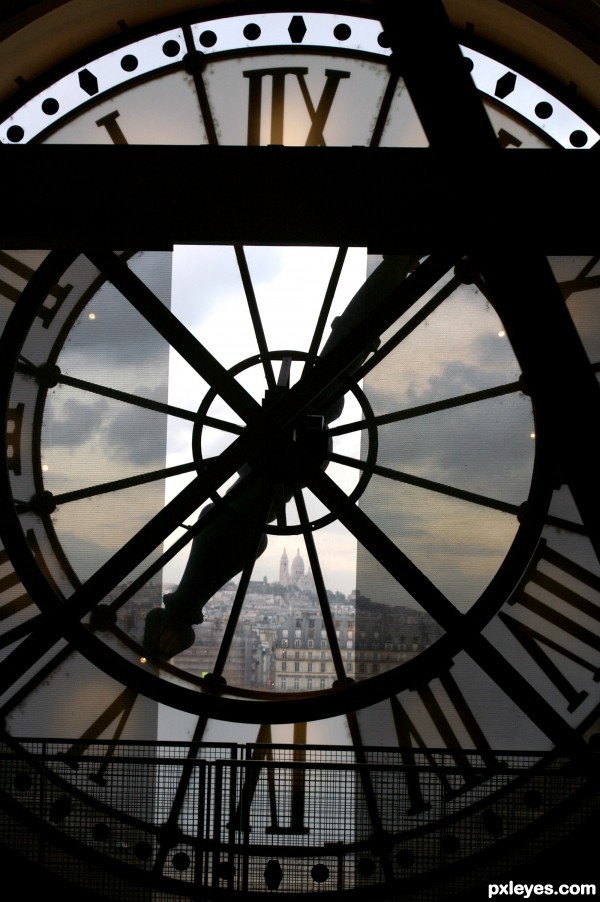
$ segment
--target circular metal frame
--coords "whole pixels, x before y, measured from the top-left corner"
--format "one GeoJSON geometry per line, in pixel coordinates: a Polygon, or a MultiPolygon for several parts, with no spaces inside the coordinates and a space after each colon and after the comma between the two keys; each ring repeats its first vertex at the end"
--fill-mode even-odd
{"type": "MultiPolygon", "coordinates": [[[[74,592],[74,602],[60,597],[39,568],[23,534],[13,502],[8,470],[0,482],[0,500],[7,512],[3,537],[19,576],[52,625],[52,631],[62,632],[89,660],[122,682],[161,702],[192,712],[203,712],[226,720],[283,722],[318,719],[353,710],[387,697],[434,673],[442,660],[449,660],[461,649],[469,646],[469,635],[476,635],[515,588],[533,555],[547,512],[552,488],[542,449],[544,445],[544,428],[540,423],[530,495],[511,546],[492,581],[466,614],[447,611],[446,634],[418,656],[384,673],[328,690],[288,694],[247,690],[201,679],[191,681],[192,688],[165,681],[151,665],[137,665],[125,659],[90,630],[80,619],[88,607],[86,583],[74,592]]],[[[52,252],[32,279],[10,319],[0,342],[0,349],[8,366],[0,387],[6,410],[11,389],[13,369],[17,366],[22,345],[48,289],[75,257],[72,253],[52,252]]],[[[255,428],[248,427],[258,448],[269,436],[259,438],[255,428]]],[[[128,554],[126,549],[116,555],[120,559],[128,554]]]]}
{"type": "MultiPolygon", "coordinates": [[[[372,476],[377,457],[378,444],[376,427],[373,422],[373,411],[362,389],[353,382],[349,382],[348,391],[354,395],[360,406],[367,423],[368,447],[364,466],[355,486],[348,496],[350,500],[357,501],[365,490],[372,476]]],[[[212,500],[236,520],[242,518],[253,531],[258,527],[264,533],[270,535],[296,535],[303,531],[300,523],[292,525],[272,525],[272,521],[259,523],[252,515],[231,509],[227,502],[227,496],[214,492],[210,494],[212,500]]],[[[219,394],[217,389],[211,387],[200,404],[194,426],[192,445],[195,450],[194,455],[199,472],[203,467],[202,434],[205,420],[212,404],[219,394]]],[[[268,360],[282,360],[286,358],[307,363],[314,362],[307,352],[289,351],[271,351],[268,355],[268,360]]],[[[231,375],[236,376],[251,367],[261,365],[264,361],[262,355],[255,355],[240,362],[228,370],[231,375]]],[[[311,530],[317,530],[336,521],[335,514],[331,513],[320,517],[310,522],[311,530]]]]}

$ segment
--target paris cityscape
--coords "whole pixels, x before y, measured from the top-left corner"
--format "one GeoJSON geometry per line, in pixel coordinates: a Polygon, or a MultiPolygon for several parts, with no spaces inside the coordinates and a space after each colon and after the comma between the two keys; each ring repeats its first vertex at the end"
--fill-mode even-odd
{"type": "MultiPolygon", "coordinates": [[[[222,675],[228,684],[246,689],[283,692],[304,692],[331,688],[338,676],[312,575],[298,549],[292,557],[285,548],[281,554],[278,582],[250,581],[241,613],[222,675]]],[[[349,679],[362,680],[391,669],[414,657],[440,637],[441,629],[426,613],[399,604],[374,602],[355,589],[348,594],[326,590],[345,676],[349,679]]],[[[228,582],[212,597],[203,610],[204,620],[195,627],[196,642],[171,660],[173,665],[197,677],[212,673],[238,587],[235,582],[228,582]]],[[[148,585],[119,613],[119,626],[140,642],[143,632],[145,614],[157,603],[157,586],[148,585]]]]}

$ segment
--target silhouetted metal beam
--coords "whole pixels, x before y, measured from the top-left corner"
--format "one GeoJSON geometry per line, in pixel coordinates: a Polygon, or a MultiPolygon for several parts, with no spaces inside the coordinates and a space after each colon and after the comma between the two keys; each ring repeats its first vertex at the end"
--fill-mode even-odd
{"type": "Polygon", "coordinates": [[[415,3],[400,3],[387,0],[374,0],[374,8],[381,21],[392,52],[391,65],[398,67],[430,145],[436,149],[457,147],[466,143],[471,147],[490,152],[500,152],[500,146],[479,92],[476,88],[466,67],[464,58],[441,0],[421,0],[415,3]]]}
{"type": "Polygon", "coordinates": [[[451,154],[430,149],[165,146],[1,146],[0,150],[3,178],[0,247],[76,248],[84,246],[119,248],[169,248],[173,243],[342,244],[408,252],[479,247],[519,242],[557,254],[590,249],[589,217],[598,207],[600,184],[597,176],[598,156],[593,150],[509,150],[487,154],[463,149],[451,154]]]}

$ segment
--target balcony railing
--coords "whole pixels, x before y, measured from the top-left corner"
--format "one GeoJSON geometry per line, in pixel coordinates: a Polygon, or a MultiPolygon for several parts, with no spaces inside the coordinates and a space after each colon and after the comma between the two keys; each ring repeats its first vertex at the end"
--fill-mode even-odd
{"type": "Polygon", "coordinates": [[[0,826],[4,844],[25,860],[86,890],[122,900],[204,899],[237,894],[247,899],[272,894],[291,897],[317,893],[338,897],[367,891],[372,897],[436,899],[464,891],[499,874],[503,862],[519,863],[578,823],[581,815],[595,808],[594,775],[562,758],[545,759],[537,753],[453,751],[441,750],[263,745],[230,745],[115,742],[77,742],[29,739],[0,749],[0,826]]]}

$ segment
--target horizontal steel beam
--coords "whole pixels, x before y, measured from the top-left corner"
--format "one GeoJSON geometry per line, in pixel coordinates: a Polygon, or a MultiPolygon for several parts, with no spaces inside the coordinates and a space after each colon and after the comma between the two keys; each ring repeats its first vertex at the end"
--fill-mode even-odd
{"type": "Polygon", "coordinates": [[[313,244],[365,246],[381,251],[425,252],[441,248],[460,250],[520,243],[554,253],[572,253],[595,248],[589,228],[600,199],[597,153],[579,150],[510,150],[476,153],[465,150],[442,154],[431,149],[171,146],[1,146],[0,151],[3,178],[0,247],[78,248],[83,246],[160,249],[179,243],[313,244]]]}

